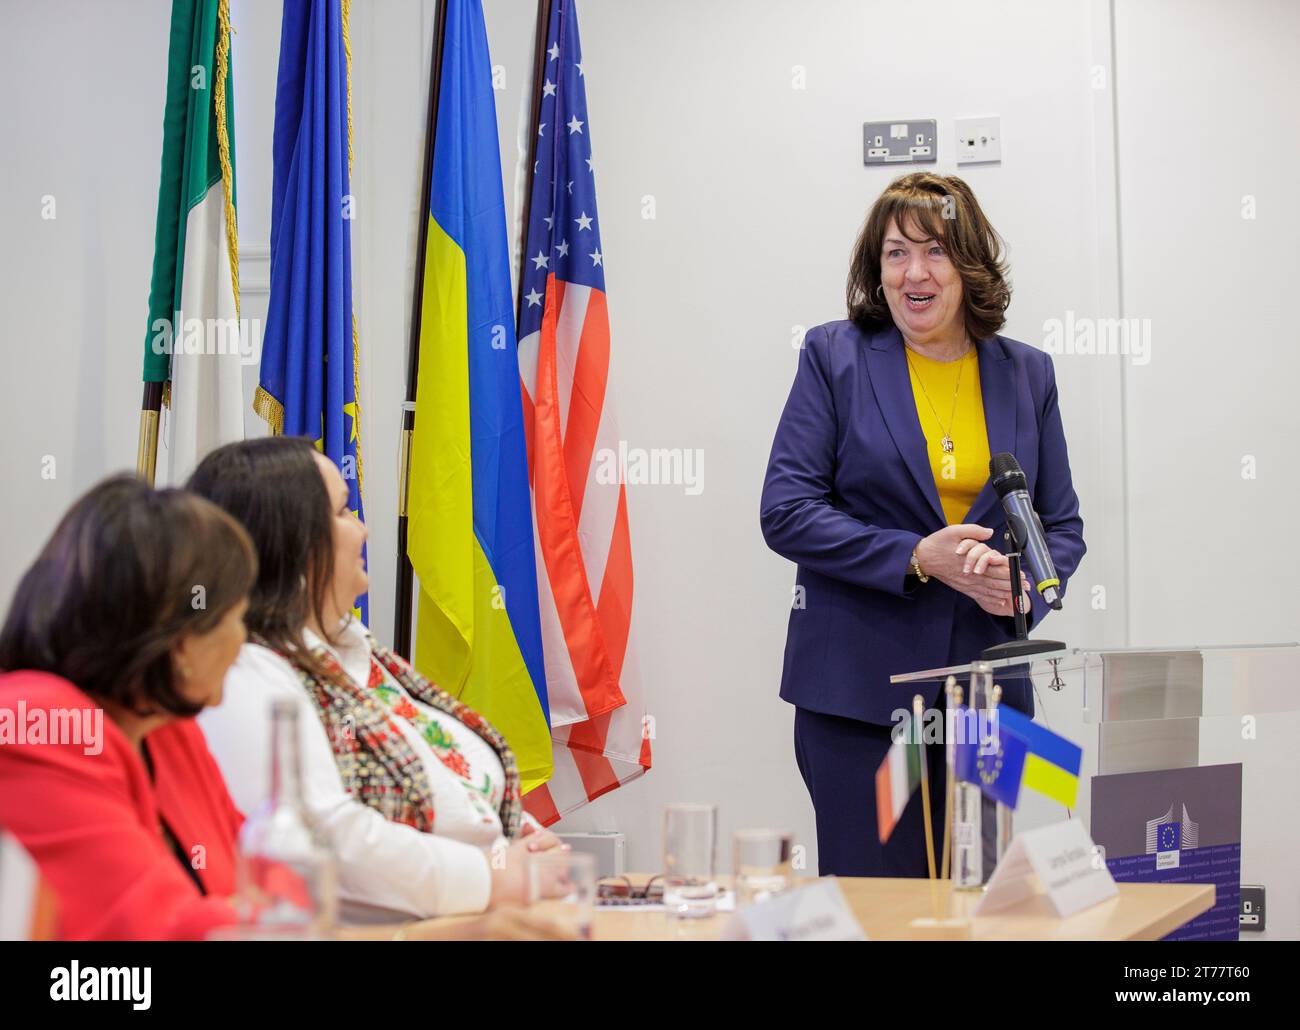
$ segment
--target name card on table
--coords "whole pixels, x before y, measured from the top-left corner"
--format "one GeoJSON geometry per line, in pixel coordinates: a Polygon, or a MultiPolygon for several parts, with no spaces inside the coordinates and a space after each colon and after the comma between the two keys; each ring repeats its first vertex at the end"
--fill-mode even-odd
{"type": "Polygon", "coordinates": [[[988,914],[1008,908],[1036,893],[1035,876],[1041,885],[1058,916],[1067,917],[1117,895],[1118,889],[1100,853],[1079,820],[1067,821],[1018,834],[997,866],[972,914],[976,916],[988,914]]]}
{"type": "Polygon", "coordinates": [[[771,896],[759,902],[741,907],[731,916],[723,930],[722,940],[780,941],[865,941],[867,937],[848,905],[836,880],[832,877],[814,881],[808,885],[771,896]]]}

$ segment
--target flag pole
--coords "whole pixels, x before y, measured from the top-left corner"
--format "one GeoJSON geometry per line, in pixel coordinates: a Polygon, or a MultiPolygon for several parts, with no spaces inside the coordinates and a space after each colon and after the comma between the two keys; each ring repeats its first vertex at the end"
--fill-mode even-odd
{"type": "MultiPolygon", "coordinates": [[[[529,126],[534,126],[539,122],[545,66],[545,47],[550,18],[552,0],[538,0],[537,8],[538,14],[535,35],[535,46],[529,126]]],[[[531,216],[531,199],[534,185],[538,135],[529,131],[529,153],[526,168],[527,184],[523,194],[523,205],[521,225],[521,235],[526,238],[531,216]]],[[[519,242],[519,255],[518,294],[516,298],[516,327],[522,322],[523,288],[527,256],[524,252],[526,240],[521,238],[519,242]]]]}
{"type": "Polygon", "coordinates": [[[930,787],[928,771],[928,757],[925,749],[922,731],[924,708],[924,700],[921,694],[916,694],[913,701],[913,729],[916,734],[920,760],[920,768],[923,815],[929,879],[936,880],[936,869],[933,830],[931,823],[931,808],[930,787]]]}
{"type": "Polygon", "coordinates": [[[161,408],[164,384],[160,382],[144,382],[140,415],[137,460],[137,475],[152,486],[155,482],[161,408]]]}
{"type": "Polygon", "coordinates": [[[394,652],[404,658],[411,658],[414,573],[407,551],[410,458],[415,418],[415,402],[418,384],[419,353],[432,172],[447,11],[447,0],[439,0],[436,13],[429,85],[425,152],[417,233],[418,241],[414,278],[406,389],[402,412],[399,448],[399,472],[397,516],[396,592],[394,610],[394,652]]]}
{"type": "MultiPolygon", "coordinates": [[[[955,783],[954,760],[956,741],[952,740],[945,745],[946,757],[944,823],[940,878],[944,880],[950,879],[951,844],[950,839],[955,783]]],[[[962,703],[962,690],[955,677],[950,675],[945,684],[947,723],[952,719],[952,728],[947,730],[951,735],[957,732],[955,719],[958,715],[957,708],[962,703]]],[[[963,719],[962,733],[968,728],[963,719]]]]}

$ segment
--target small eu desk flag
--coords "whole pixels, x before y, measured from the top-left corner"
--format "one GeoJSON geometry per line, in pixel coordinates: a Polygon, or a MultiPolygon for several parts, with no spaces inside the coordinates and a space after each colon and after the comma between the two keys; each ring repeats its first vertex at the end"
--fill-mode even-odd
{"type": "Polygon", "coordinates": [[[1022,784],[1026,753],[1024,743],[1019,737],[999,732],[994,735],[992,748],[984,748],[973,745],[965,749],[967,763],[964,769],[959,766],[957,774],[960,778],[979,785],[985,795],[1013,809],[1017,807],[1020,790],[1022,784]]]}
{"type": "MultiPolygon", "coordinates": [[[[957,705],[954,710],[952,732],[952,762],[956,779],[978,785],[987,796],[1013,809],[1017,806],[1024,768],[1026,750],[1020,737],[1001,733],[999,720],[987,710],[971,711],[966,705],[957,705]]],[[[999,715],[1008,709],[1000,707],[996,710],[999,715]]]]}

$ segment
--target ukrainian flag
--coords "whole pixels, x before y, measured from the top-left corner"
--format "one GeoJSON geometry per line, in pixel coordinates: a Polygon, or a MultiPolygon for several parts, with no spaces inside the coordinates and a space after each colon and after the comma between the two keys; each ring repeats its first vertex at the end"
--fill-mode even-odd
{"type": "Polygon", "coordinates": [[[1025,751],[1021,784],[1059,802],[1070,809],[1076,803],[1082,754],[1079,746],[1035,723],[1027,716],[1005,705],[1001,705],[997,708],[999,737],[1004,743],[1010,737],[1020,741],[1025,751]]]}
{"type": "Polygon", "coordinates": [[[481,0],[447,0],[422,297],[419,366],[408,503],[408,555],[420,582],[415,659],[418,670],[483,714],[503,734],[516,756],[525,793],[551,776],[552,763],[522,405],[492,73],[481,0]]]}

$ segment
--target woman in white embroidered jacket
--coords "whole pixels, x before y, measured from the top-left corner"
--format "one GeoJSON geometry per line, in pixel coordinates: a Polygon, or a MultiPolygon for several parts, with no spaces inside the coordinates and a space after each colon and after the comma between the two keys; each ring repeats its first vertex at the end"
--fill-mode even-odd
{"type": "Polygon", "coordinates": [[[420,676],[404,661],[380,646],[353,615],[354,600],[369,587],[363,556],[366,529],[348,507],[348,491],[337,467],[304,438],[272,437],[228,445],[209,454],[191,477],[187,488],[218,504],[246,526],[259,554],[259,574],[245,619],[251,639],[226,677],[223,705],[206,710],[200,723],[236,803],[247,812],[263,799],[269,782],[270,705],[274,697],[299,702],[304,800],[340,857],[340,891],[345,913],[356,919],[457,914],[526,902],[526,854],[565,845],[522,813],[515,759],[499,734],[477,714],[420,676]]]}

